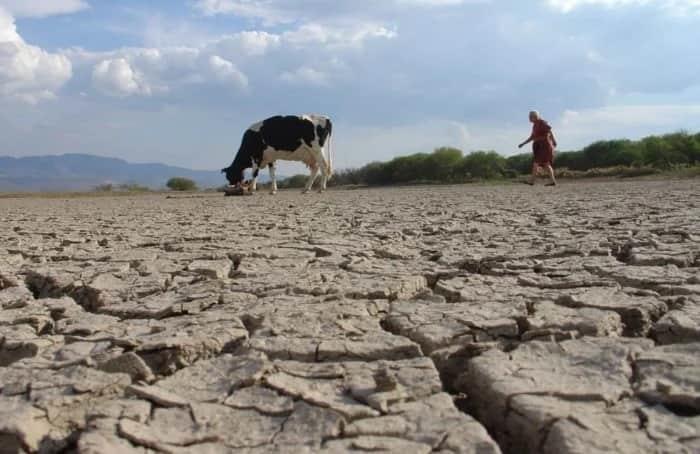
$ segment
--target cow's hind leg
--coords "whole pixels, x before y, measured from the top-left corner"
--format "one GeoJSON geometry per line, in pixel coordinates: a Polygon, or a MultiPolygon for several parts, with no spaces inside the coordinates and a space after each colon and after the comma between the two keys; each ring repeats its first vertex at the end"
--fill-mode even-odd
{"type": "Polygon", "coordinates": [[[329,178],[327,167],[325,163],[325,162],[321,164],[321,184],[319,190],[320,194],[326,191],[328,178],[329,178]]]}
{"type": "Polygon", "coordinates": [[[319,191],[321,193],[325,192],[327,186],[327,182],[329,178],[329,167],[327,163],[322,150],[317,149],[313,149],[314,158],[316,162],[316,166],[320,168],[321,176],[321,181],[319,191]]]}
{"type": "Polygon", "coordinates": [[[273,163],[268,164],[271,181],[271,194],[276,194],[278,189],[277,186],[276,177],[276,173],[275,164],[273,163]]]}
{"type": "Polygon", "coordinates": [[[314,164],[310,167],[311,172],[304,190],[303,189],[303,193],[308,193],[311,189],[316,178],[319,170],[318,165],[314,164]]]}

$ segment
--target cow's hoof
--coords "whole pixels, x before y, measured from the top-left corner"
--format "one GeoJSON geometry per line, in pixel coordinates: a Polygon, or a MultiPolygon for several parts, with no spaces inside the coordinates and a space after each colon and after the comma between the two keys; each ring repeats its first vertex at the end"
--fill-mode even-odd
{"type": "Polygon", "coordinates": [[[304,190],[300,193],[304,194],[307,194],[311,191],[304,189],[306,190],[304,190]]]}
{"type": "Polygon", "coordinates": [[[277,191],[270,191],[270,195],[276,195],[277,193],[277,191]]]}

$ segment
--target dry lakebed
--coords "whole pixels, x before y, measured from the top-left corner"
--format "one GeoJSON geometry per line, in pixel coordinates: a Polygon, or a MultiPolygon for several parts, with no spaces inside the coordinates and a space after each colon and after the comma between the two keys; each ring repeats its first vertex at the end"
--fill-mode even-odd
{"type": "Polygon", "coordinates": [[[503,185],[434,186],[330,191],[324,194],[284,191],[273,197],[262,191],[251,197],[225,197],[221,194],[0,199],[0,453],[336,453],[347,452],[456,453],[700,453],[700,180],[687,180],[565,183],[555,188],[503,185]]]}

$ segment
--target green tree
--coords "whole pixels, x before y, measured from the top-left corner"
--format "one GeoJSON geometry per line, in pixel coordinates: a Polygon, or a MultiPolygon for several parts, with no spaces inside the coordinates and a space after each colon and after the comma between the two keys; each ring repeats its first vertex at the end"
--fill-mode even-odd
{"type": "Polygon", "coordinates": [[[462,174],[470,178],[482,179],[503,178],[506,168],[506,159],[494,151],[477,151],[469,154],[462,159],[462,174]]]}
{"type": "MultiPolygon", "coordinates": [[[[555,157],[555,166],[558,168],[566,168],[572,170],[579,170],[585,168],[584,161],[584,156],[582,151],[570,151],[566,152],[556,152],[555,157]]],[[[531,164],[532,156],[530,156],[530,166],[531,164]]],[[[529,168],[526,173],[527,173],[531,170],[529,168]]]]}
{"type": "Polygon", "coordinates": [[[665,142],[669,144],[671,151],[667,157],[672,164],[683,164],[694,163],[700,161],[700,141],[697,136],[690,135],[685,131],[681,131],[679,132],[665,135],[661,137],[665,142]]]}
{"type": "Polygon", "coordinates": [[[166,186],[170,189],[174,191],[193,191],[197,189],[196,183],[192,180],[182,177],[173,177],[167,181],[166,186]]]}
{"type": "Polygon", "coordinates": [[[387,184],[394,183],[405,183],[416,182],[431,179],[424,171],[428,155],[421,153],[411,155],[392,159],[387,165],[387,174],[388,178],[387,184]]]}
{"type": "Polygon", "coordinates": [[[461,150],[449,147],[442,147],[437,149],[430,155],[425,158],[423,172],[426,180],[451,182],[457,179],[461,179],[459,173],[459,165],[463,158],[463,154],[461,150]]]}
{"type": "Polygon", "coordinates": [[[530,172],[532,164],[532,157],[531,153],[523,153],[508,157],[505,164],[508,171],[513,172],[517,174],[526,174],[530,172]]]}
{"type": "Polygon", "coordinates": [[[661,137],[655,136],[643,138],[641,142],[642,151],[644,158],[644,163],[657,168],[662,168],[666,169],[671,167],[679,153],[672,148],[670,143],[661,137]]]}
{"type": "Polygon", "coordinates": [[[390,178],[387,165],[383,163],[379,162],[371,162],[363,167],[364,178],[366,183],[370,185],[377,186],[385,185],[390,183],[390,178]]]}
{"type": "Polygon", "coordinates": [[[588,168],[592,168],[609,167],[619,165],[631,165],[635,155],[629,152],[629,148],[634,145],[628,140],[610,140],[608,141],[599,141],[589,145],[582,150],[583,154],[583,164],[588,168]]]}
{"type": "Polygon", "coordinates": [[[366,183],[363,178],[362,169],[343,169],[336,173],[334,173],[333,177],[328,183],[332,186],[355,185],[361,185],[366,183]]]}

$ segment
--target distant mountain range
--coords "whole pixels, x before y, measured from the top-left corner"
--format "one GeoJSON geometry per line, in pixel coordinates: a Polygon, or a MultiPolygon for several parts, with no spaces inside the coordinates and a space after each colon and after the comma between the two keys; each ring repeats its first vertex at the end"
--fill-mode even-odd
{"type": "Polygon", "coordinates": [[[40,191],[90,190],[100,185],[107,184],[119,185],[124,184],[136,184],[155,189],[164,188],[167,181],[173,177],[184,177],[195,181],[200,188],[216,187],[226,184],[225,176],[218,171],[199,171],[156,163],[142,164],[130,163],[121,159],[101,157],[87,154],[64,154],[52,156],[40,156],[17,158],[0,156],[0,191],[9,192],[27,191],[31,192],[40,191]]]}

